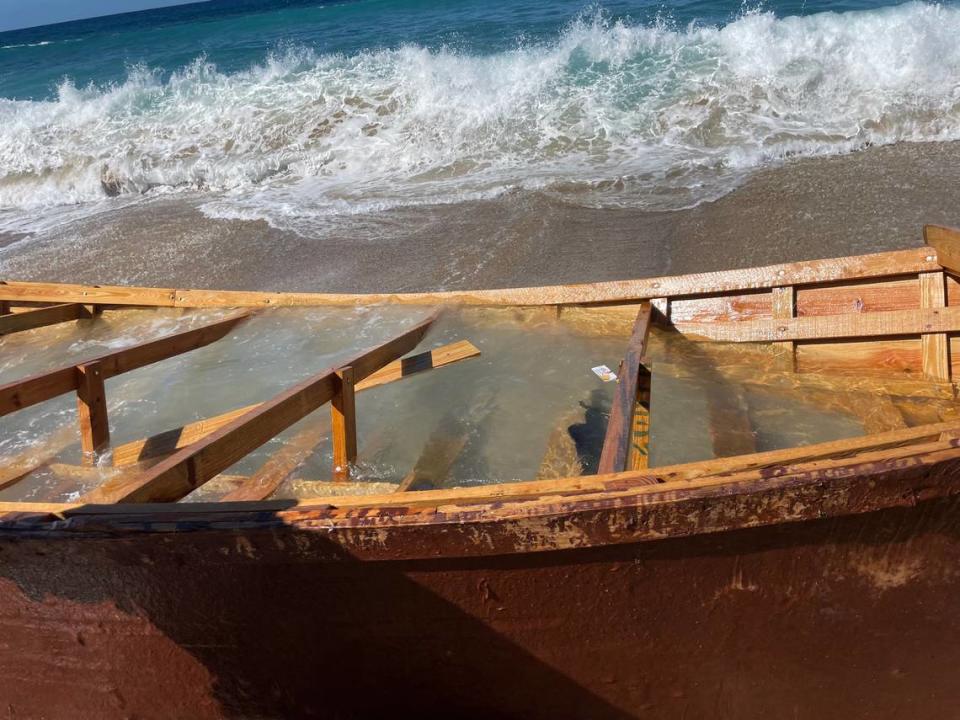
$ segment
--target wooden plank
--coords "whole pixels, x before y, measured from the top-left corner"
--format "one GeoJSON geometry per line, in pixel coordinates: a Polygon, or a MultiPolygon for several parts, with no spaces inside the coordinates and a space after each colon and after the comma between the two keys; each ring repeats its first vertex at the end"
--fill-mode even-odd
{"type": "MultiPolygon", "coordinates": [[[[335,371],[332,367],[307,379],[221,428],[205,438],[181,450],[137,477],[116,482],[110,481],[83,497],[86,502],[141,502],[177,500],[225,470],[276,435],[332,399],[338,384],[335,371]]],[[[427,318],[382,344],[360,353],[342,364],[353,368],[355,381],[362,380],[383,366],[416,347],[438,314],[433,311],[427,318]]]]}
{"type": "Polygon", "coordinates": [[[4,335],[79,319],[92,317],[85,305],[74,303],[56,305],[22,312],[8,314],[0,316],[0,335],[4,335]]]}
{"type": "Polygon", "coordinates": [[[332,431],[331,435],[333,456],[333,476],[339,480],[349,479],[349,466],[356,460],[357,454],[355,396],[353,368],[348,366],[336,371],[337,387],[331,402],[331,417],[332,431]]]}
{"type": "Polygon", "coordinates": [[[77,366],[77,402],[81,441],[81,447],[84,453],[90,455],[103,449],[109,443],[109,429],[102,362],[94,361],[77,366]]]}
{"type": "MultiPolygon", "coordinates": [[[[656,477],[668,482],[677,481],[689,482],[691,487],[726,482],[729,475],[753,469],[769,474],[772,469],[825,458],[850,458],[855,463],[861,462],[856,456],[870,451],[900,448],[909,449],[908,456],[917,452],[916,445],[939,440],[940,433],[960,431],[960,425],[954,421],[889,432],[874,436],[851,438],[802,447],[756,453],[740,457],[721,458],[656,469],[656,477]]],[[[289,505],[285,503],[282,508],[294,511],[303,511],[332,504],[342,508],[365,507],[431,507],[488,502],[500,503],[588,490],[607,492],[611,486],[618,487],[625,481],[650,480],[651,474],[641,471],[602,476],[598,475],[426,491],[412,495],[408,493],[391,493],[351,497],[332,496],[312,498],[289,505]]],[[[0,503],[0,512],[25,512],[64,515],[132,515],[138,511],[130,506],[106,505],[91,505],[83,503],[8,503],[0,503]]],[[[170,516],[195,512],[234,513],[239,509],[272,507],[269,503],[249,506],[226,503],[171,505],[158,504],[144,507],[142,512],[170,516]]],[[[665,486],[659,483],[646,488],[636,486],[635,493],[659,492],[665,486]]]]}
{"type": "MultiPolygon", "coordinates": [[[[921,336],[922,367],[924,376],[932,380],[940,382],[949,382],[951,375],[948,336],[944,333],[926,333],[921,336]]],[[[932,273],[923,273],[919,274],[921,307],[925,309],[945,308],[946,304],[945,274],[941,271],[932,273]]]]}
{"type": "Polygon", "coordinates": [[[847,257],[678,276],[570,285],[469,291],[371,294],[254,292],[74,285],[9,281],[0,285],[0,299],[177,307],[274,307],[281,306],[395,304],[430,305],[443,304],[528,306],[619,302],[667,297],[671,298],[737,292],[781,286],[832,282],[841,280],[897,276],[938,270],[937,253],[932,247],[847,257]]]}
{"type": "MultiPolygon", "coordinates": [[[[796,316],[796,294],[793,286],[779,287],[772,290],[772,321],[791,319],[796,316]]],[[[786,356],[788,366],[791,371],[795,370],[796,363],[795,354],[795,343],[791,340],[786,340],[775,344],[786,356]]]]}
{"type": "Polygon", "coordinates": [[[809,340],[905,336],[960,331],[960,308],[945,307],[914,310],[891,311],[872,313],[853,313],[829,316],[810,316],[781,320],[755,320],[725,323],[676,323],[675,327],[686,335],[703,337],[711,340],[729,342],[772,342],[788,340],[809,340]]]}
{"type": "Polygon", "coordinates": [[[445,414],[429,437],[412,471],[404,477],[398,487],[398,492],[420,491],[442,487],[457,459],[466,445],[469,435],[468,424],[455,412],[445,414]]]}
{"type": "Polygon", "coordinates": [[[76,428],[72,423],[61,426],[43,440],[43,444],[23,452],[13,457],[0,459],[0,490],[12,486],[52,460],[62,451],[76,441],[76,428]]]}
{"type": "Polygon", "coordinates": [[[652,305],[644,303],[638,313],[633,332],[624,358],[620,365],[616,391],[608,423],[598,468],[599,474],[621,471],[626,468],[631,438],[632,417],[637,399],[641,362],[646,350],[651,322],[652,305]]]}
{"type": "Polygon", "coordinates": [[[920,307],[918,289],[919,282],[917,276],[879,281],[858,281],[840,284],[831,284],[823,286],[801,287],[796,289],[796,316],[819,315],[835,315],[849,313],[864,313],[916,309],[920,307]]]}
{"type": "Polygon", "coordinates": [[[292,438],[284,443],[280,450],[272,455],[258,471],[243,481],[241,485],[225,495],[221,501],[251,501],[268,499],[280,486],[314,451],[325,435],[328,427],[312,418],[311,423],[292,438]]]}
{"type": "Polygon", "coordinates": [[[935,225],[926,225],[923,229],[924,242],[935,249],[938,263],[944,268],[955,274],[960,274],[960,230],[948,227],[935,225]]]}
{"type": "MultiPolygon", "coordinates": [[[[221,338],[248,315],[242,314],[196,328],[118,350],[84,362],[89,363],[100,363],[102,379],[106,379],[182,353],[202,347],[221,338]]],[[[78,376],[74,364],[9,383],[0,386],[0,417],[77,389],[78,376]]]]}
{"type": "Polygon", "coordinates": [[[838,375],[842,374],[857,378],[871,376],[878,380],[897,379],[922,383],[922,365],[920,337],[905,339],[876,339],[869,341],[851,341],[800,343],[796,349],[797,369],[801,374],[814,373],[838,375]]]}
{"type": "MultiPolygon", "coordinates": [[[[117,446],[113,451],[113,464],[119,467],[167,455],[196,441],[260,405],[258,403],[236,409],[220,415],[198,421],[143,439],[117,446]]],[[[392,362],[355,385],[355,392],[362,392],[378,386],[396,381],[427,370],[444,367],[460,361],[479,356],[481,351],[468,341],[463,340],[392,362]]]]}
{"type": "Polygon", "coordinates": [[[650,422],[650,406],[652,377],[650,372],[645,366],[641,364],[638,377],[637,395],[632,417],[628,455],[625,469],[632,470],[640,470],[649,467],[650,422]]]}

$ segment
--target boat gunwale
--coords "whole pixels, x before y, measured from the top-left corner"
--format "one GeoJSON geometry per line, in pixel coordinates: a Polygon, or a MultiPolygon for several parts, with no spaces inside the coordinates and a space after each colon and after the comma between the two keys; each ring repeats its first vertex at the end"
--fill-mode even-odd
{"type": "MultiPolygon", "coordinates": [[[[398,517],[431,518],[428,524],[451,523],[503,520],[515,509],[524,518],[563,516],[610,502],[612,507],[641,507],[665,505],[698,498],[698,491],[709,497],[748,497],[764,489],[796,484],[795,475],[774,475],[743,484],[708,475],[686,483],[649,483],[664,467],[647,471],[576,477],[399,494],[398,501],[384,504],[385,495],[314,498],[303,501],[272,500],[234,503],[157,503],[101,505],[60,503],[0,503],[0,531],[43,526],[66,528],[78,525],[76,518],[110,518],[119,530],[139,517],[147,530],[171,517],[186,513],[194,524],[207,514],[252,517],[260,515],[297,518],[298,514],[314,518],[324,529],[398,526],[404,524],[398,517]],[[577,484],[630,482],[640,477],[647,480],[624,494],[604,489],[577,490],[577,484]],[[541,487],[538,498],[520,498],[525,488],[541,487]],[[485,495],[487,502],[471,502],[471,495],[485,495]],[[490,501],[491,488],[497,488],[498,496],[490,501]],[[709,490],[699,481],[712,480],[709,490]],[[398,512],[413,507],[415,512],[398,512]]],[[[79,302],[104,306],[221,307],[336,305],[387,302],[422,305],[442,302],[472,305],[507,305],[512,307],[629,304],[656,298],[703,297],[787,286],[820,285],[909,275],[929,271],[949,272],[951,268],[938,264],[940,248],[924,247],[854,256],[669,277],[556,286],[482,291],[367,295],[284,293],[255,293],[8,282],[0,282],[0,302],[79,302]],[[676,285],[677,293],[664,286],[676,285]]],[[[909,429],[921,435],[957,429],[957,423],[943,423],[909,429]]],[[[817,445],[783,449],[772,453],[811,452],[817,445]]],[[[689,469],[701,464],[717,463],[717,459],[671,467],[689,469]]],[[[882,433],[853,439],[852,445],[886,435],[882,433]]],[[[814,472],[805,483],[823,483],[814,472]]],[[[760,458],[765,453],[751,453],[740,458],[760,458]]],[[[819,444],[836,446],[841,440],[819,444]]],[[[861,471],[872,472],[868,462],[861,471]]]]}

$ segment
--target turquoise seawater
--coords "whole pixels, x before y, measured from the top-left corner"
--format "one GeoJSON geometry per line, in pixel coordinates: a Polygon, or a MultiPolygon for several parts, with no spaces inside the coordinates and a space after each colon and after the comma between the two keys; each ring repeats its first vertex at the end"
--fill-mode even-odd
{"type": "Polygon", "coordinates": [[[176,192],[201,204],[203,211],[215,217],[257,219],[303,233],[331,218],[381,212],[394,207],[487,199],[520,189],[547,193],[586,205],[676,209],[721,196],[754,169],[792,157],[845,153],[872,145],[960,138],[960,10],[956,4],[800,1],[771,2],[756,6],[728,0],[693,0],[675,3],[623,0],[603,2],[508,0],[358,0],[351,2],[217,1],[0,33],[0,229],[31,230],[38,223],[176,192]]]}

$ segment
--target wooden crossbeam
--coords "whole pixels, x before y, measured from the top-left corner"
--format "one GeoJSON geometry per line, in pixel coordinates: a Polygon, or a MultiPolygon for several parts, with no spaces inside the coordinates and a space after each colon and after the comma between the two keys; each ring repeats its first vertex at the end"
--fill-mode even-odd
{"type": "Polygon", "coordinates": [[[93,314],[85,305],[77,303],[66,303],[20,312],[0,315],[0,335],[4,335],[79,319],[90,318],[93,314]]]}
{"type": "Polygon", "coordinates": [[[905,310],[798,317],[790,319],[765,319],[710,323],[690,322],[677,322],[673,325],[683,334],[726,342],[774,342],[792,340],[858,339],[875,337],[918,336],[922,334],[960,331],[960,307],[922,308],[918,310],[905,310]]]}
{"type": "MultiPolygon", "coordinates": [[[[108,481],[82,498],[85,502],[96,503],[176,501],[225,470],[270,439],[332,399],[339,386],[335,368],[330,368],[305,380],[166,459],[147,471],[134,477],[108,481]]],[[[352,367],[355,381],[361,381],[385,365],[417,346],[438,314],[436,310],[422,321],[384,343],[358,354],[340,365],[352,367]]]]}
{"type": "MultiPolygon", "coordinates": [[[[191,423],[156,435],[117,446],[113,451],[113,465],[124,466],[165,456],[205,437],[216,430],[259,406],[259,402],[215,416],[191,423]]],[[[480,355],[480,350],[466,339],[392,362],[355,385],[355,392],[362,392],[378,386],[396,381],[427,370],[439,368],[480,355]]]]}
{"type": "Polygon", "coordinates": [[[616,391],[612,406],[598,468],[600,474],[626,470],[631,441],[631,431],[640,382],[640,373],[650,373],[641,363],[645,353],[651,323],[652,305],[645,301],[638,312],[631,338],[628,344],[626,355],[620,365],[616,391]]]}
{"type": "MultiPolygon", "coordinates": [[[[220,339],[248,314],[242,314],[192,329],[121,349],[80,364],[99,363],[102,380],[205,346],[220,339]]],[[[0,417],[78,389],[79,378],[76,365],[70,365],[5,384],[0,386],[0,417]]]]}

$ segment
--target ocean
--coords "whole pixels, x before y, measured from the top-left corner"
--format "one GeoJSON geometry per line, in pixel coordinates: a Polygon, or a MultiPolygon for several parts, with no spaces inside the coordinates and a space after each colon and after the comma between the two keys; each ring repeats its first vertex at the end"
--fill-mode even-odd
{"type": "MultiPolygon", "coordinates": [[[[157,207],[191,209],[183,233],[199,222],[244,222],[306,239],[348,234],[359,242],[387,242],[398,225],[407,233],[411,218],[445,218],[432,234],[459,232],[455,211],[525,200],[528,219],[555,213],[589,219],[591,213],[680,213],[718,201],[766,170],[803,159],[839,157],[882,146],[954,141],[960,134],[960,6],[950,3],[795,0],[757,4],[710,0],[664,3],[635,0],[600,2],[509,0],[357,0],[348,2],[217,0],[209,2],[0,33],[0,231],[17,240],[0,251],[0,266],[14,269],[23,241],[75,227],[71,246],[82,248],[93,219],[157,207]]],[[[454,271],[435,282],[456,283],[454,271]]]]}

